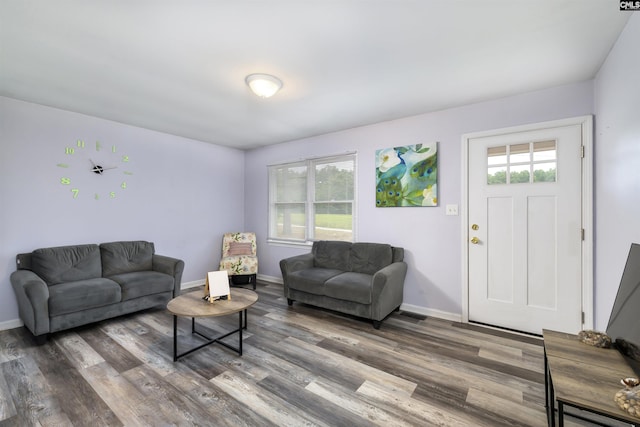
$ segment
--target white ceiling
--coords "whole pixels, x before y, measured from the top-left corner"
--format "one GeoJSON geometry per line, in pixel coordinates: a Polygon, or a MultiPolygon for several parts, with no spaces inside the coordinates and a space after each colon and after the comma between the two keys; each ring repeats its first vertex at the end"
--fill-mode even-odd
{"type": "Polygon", "coordinates": [[[618,1],[603,0],[253,0],[111,0],[0,0],[0,95],[51,106],[225,146],[247,149],[272,144],[593,78],[631,14],[618,11],[618,1]],[[271,99],[256,98],[244,83],[245,76],[255,72],[275,74],[285,83],[283,89],[271,99]]]}

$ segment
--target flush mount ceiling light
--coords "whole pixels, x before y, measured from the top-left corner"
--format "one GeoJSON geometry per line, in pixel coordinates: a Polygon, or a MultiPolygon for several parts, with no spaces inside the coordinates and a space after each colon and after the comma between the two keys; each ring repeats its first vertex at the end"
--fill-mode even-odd
{"type": "Polygon", "coordinates": [[[267,74],[249,74],[245,79],[245,81],[252,91],[258,96],[264,98],[268,98],[274,95],[277,91],[281,89],[282,85],[282,81],[275,77],[267,74]]]}

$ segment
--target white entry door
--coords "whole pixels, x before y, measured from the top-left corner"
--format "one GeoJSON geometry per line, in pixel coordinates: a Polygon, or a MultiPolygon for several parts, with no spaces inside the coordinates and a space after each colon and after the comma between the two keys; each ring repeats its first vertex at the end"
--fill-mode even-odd
{"type": "Polygon", "coordinates": [[[582,220],[582,165],[584,153],[582,124],[577,124],[505,133],[489,134],[468,138],[468,319],[472,321],[541,335],[543,328],[575,333],[582,329],[583,298],[582,255],[584,234],[582,220]]]}

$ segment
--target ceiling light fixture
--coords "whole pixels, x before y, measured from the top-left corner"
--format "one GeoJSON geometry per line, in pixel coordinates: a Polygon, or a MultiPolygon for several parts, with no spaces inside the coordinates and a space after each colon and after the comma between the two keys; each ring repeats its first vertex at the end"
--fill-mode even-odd
{"type": "Polygon", "coordinates": [[[282,88],[282,81],[271,75],[257,73],[259,74],[251,74],[246,77],[245,81],[252,91],[258,96],[264,98],[268,98],[274,95],[276,92],[282,88]]]}

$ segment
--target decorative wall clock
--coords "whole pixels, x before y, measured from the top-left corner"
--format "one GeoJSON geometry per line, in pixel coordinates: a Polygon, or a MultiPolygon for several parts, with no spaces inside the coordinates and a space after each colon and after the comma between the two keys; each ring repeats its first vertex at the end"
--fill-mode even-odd
{"type": "Polygon", "coordinates": [[[69,170],[58,179],[61,185],[68,186],[74,199],[86,197],[92,197],[97,200],[104,198],[114,199],[119,192],[127,189],[126,177],[134,174],[129,170],[130,160],[128,155],[119,152],[116,145],[105,146],[97,140],[93,149],[81,139],[74,145],[63,147],[66,161],[55,166],[69,170]],[[110,187],[105,190],[105,183],[97,182],[96,175],[109,182],[110,187]],[[91,184],[97,185],[92,189],[91,184]]]}

